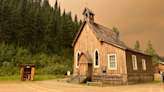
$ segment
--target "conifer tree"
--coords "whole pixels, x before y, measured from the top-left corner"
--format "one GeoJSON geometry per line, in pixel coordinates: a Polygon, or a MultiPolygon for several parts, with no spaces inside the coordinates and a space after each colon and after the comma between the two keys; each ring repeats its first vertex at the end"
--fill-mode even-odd
{"type": "Polygon", "coordinates": [[[18,7],[17,12],[18,25],[18,29],[20,29],[16,31],[19,31],[17,33],[18,47],[20,45],[20,41],[22,40],[26,40],[24,38],[27,30],[26,25],[26,16],[27,18],[26,14],[27,14],[26,8],[27,0],[21,0],[18,7]]]}
{"type": "Polygon", "coordinates": [[[4,0],[1,6],[1,38],[3,43],[5,43],[6,40],[10,40],[8,39],[11,38],[11,30],[9,29],[10,27],[10,12],[9,1],[8,0],[4,0]]]}
{"type": "Polygon", "coordinates": [[[11,31],[10,43],[14,43],[18,40],[14,39],[16,38],[17,26],[17,17],[16,19],[17,15],[17,8],[18,6],[17,5],[18,1],[12,0],[11,1],[9,5],[10,9],[9,7],[10,11],[10,33],[11,31]]]}
{"type": "Polygon", "coordinates": [[[78,26],[79,28],[78,23],[77,14],[76,16],[75,14],[74,25],[74,37],[76,35],[78,31],[78,26]]]}
{"type": "MultiPolygon", "coordinates": [[[[29,11],[27,19],[27,25],[26,25],[28,30],[26,36],[29,46],[31,46],[31,44],[33,40],[35,35],[33,34],[35,33],[34,26],[34,20],[35,10],[34,6],[30,6],[32,7],[29,7],[29,11]]],[[[32,2],[31,1],[31,3],[32,3],[32,2]]]]}
{"type": "Polygon", "coordinates": [[[138,51],[142,51],[140,49],[140,45],[138,40],[137,39],[135,46],[135,48],[134,49],[138,51]]]}
{"type": "Polygon", "coordinates": [[[67,41],[67,47],[70,47],[72,42],[73,42],[74,36],[74,28],[73,30],[74,26],[73,21],[72,22],[71,12],[69,12],[67,16],[67,30],[68,34],[67,38],[68,36],[66,43],[67,41]]]}
{"type": "Polygon", "coordinates": [[[118,31],[118,35],[119,37],[120,33],[116,27],[113,27],[112,29],[116,34],[118,31]]]}
{"type": "Polygon", "coordinates": [[[66,38],[67,32],[66,28],[67,26],[66,21],[65,8],[64,11],[62,15],[61,22],[59,30],[60,40],[59,38],[60,42],[60,44],[63,48],[64,45],[66,45],[66,41],[65,41],[67,37],[66,38]]]}
{"type": "Polygon", "coordinates": [[[46,51],[48,43],[51,41],[51,35],[52,31],[53,23],[51,19],[52,15],[51,17],[51,12],[49,8],[48,14],[45,19],[44,21],[45,21],[47,25],[45,26],[44,35],[45,51],[46,51]]]}
{"type": "Polygon", "coordinates": [[[60,37],[59,33],[60,23],[61,17],[60,4],[57,12],[57,43],[59,46],[59,41],[60,37]]]}
{"type": "Polygon", "coordinates": [[[80,18],[79,27],[80,28],[82,24],[82,20],[80,18]]]}
{"type": "Polygon", "coordinates": [[[157,56],[156,58],[157,54],[155,49],[154,49],[152,44],[150,40],[149,39],[146,50],[145,49],[145,53],[149,54],[153,56],[152,58],[152,62],[155,63],[158,61],[157,56]]]}
{"type": "Polygon", "coordinates": [[[47,8],[48,6],[50,8],[49,0],[43,0],[43,7],[47,8]]]}
{"type": "Polygon", "coordinates": [[[35,39],[34,44],[34,48],[36,45],[37,41],[41,41],[43,37],[43,28],[44,30],[43,26],[43,22],[41,14],[41,10],[42,9],[38,8],[35,14],[34,19],[35,19],[34,22],[34,28],[35,32],[34,30],[34,37],[35,39]]]}

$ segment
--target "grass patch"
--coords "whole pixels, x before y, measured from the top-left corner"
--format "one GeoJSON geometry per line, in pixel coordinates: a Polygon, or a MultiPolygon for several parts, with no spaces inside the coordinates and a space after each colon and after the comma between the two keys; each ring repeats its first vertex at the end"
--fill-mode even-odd
{"type": "Polygon", "coordinates": [[[0,76],[0,81],[19,81],[20,80],[20,76],[18,75],[13,75],[11,76],[0,76]]]}
{"type": "MultiPolygon", "coordinates": [[[[69,76],[63,75],[34,75],[34,81],[48,80],[53,79],[62,78],[66,78],[69,76]]],[[[20,81],[20,75],[14,75],[10,76],[0,76],[0,82],[3,81],[20,81]]]]}
{"type": "Polygon", "coordinates": [[[34,77],[34,81],[47,80],[61,78],[67,78],[69,76],[63,75],[35,75],[34,77]]]}
{"type": "Polygon", "coordinates": [[[156,83],[163,82],[162,78],[154,78],[156,79],[152,82],[150,83],[156,83]]]}

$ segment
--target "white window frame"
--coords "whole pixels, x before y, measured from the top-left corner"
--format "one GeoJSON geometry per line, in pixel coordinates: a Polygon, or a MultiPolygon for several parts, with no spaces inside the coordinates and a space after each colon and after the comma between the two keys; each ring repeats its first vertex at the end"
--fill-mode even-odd
{"type": "Polygon", "coordinates": [[[117,70],[117,58],[116,54],[108,54],[108,70],[117,70]],[[114,56],[113,55],[115,56],[115,67],[113,68],[110,67],[110,56],[114,56]]]}
{"type": "Polygon", "coordinates": [[[137,61],[136,55],[132,55],[132,62],[133,70],[137,70],[137,61]],[[135,61],[133,64],[133,57],[135,57],[135,61]],[[134,63],[135,63],[136,66],[134,66],[134,63]]]}
{"type": "Polygon", "coordinates": [[[94,55],[93,53],[94,57],[94,68],[99,68],[100,66],[99,56],[99,52],[97,48],[94,50],[94,55]],[[95,54],[96,50],[98,53],[98,65],[96,65],[95,54]]]}
{"type": "Polygon", "coordinates": [[[146,63],[145,59],[142,59],[142,64],[143,70],[146,70],[146,63]]]}
{"type": "Polygon", "coordinates": [[[77,65],[78,61],[78,52],[80,57],[80,51],[77,51],[76,56],[76,68],[79,68],[79,65],[77,65]]]}

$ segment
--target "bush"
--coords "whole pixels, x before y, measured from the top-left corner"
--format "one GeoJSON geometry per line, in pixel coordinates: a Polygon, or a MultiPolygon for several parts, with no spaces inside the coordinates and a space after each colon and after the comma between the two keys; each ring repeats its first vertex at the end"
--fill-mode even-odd
{"type": "MultiPolygon", "coordinates": [[[[68,53],[72,53],[72,50],[65,49],[61,50],[60,55],[60,56],[56,53],[57,54],[53,54],[50,50],[48,53],[50,54],[48,54],[44,52],[39,52],[42,51],[42,50],[38,48],[38,50],[36,49],[30,50],[32,49],[27,48],[27,49],[19,47],[16,48],[14,45],[4,45],[4,44],[0,46],[0,74],[1,76],[10,75],[16,75],[20,74],[20,69],[21,69],[20,65],[23,64],[35,64],[35,74],[42,75],[51,75],[66,74],[67,71],[71,71],[72,73],[73,69],[72,65],[73,63],[73,55],[68,53]],[[33,51],[39,53],[35,53],[34,55],[33,51]],[[35,50],[37,51],[34,51],[35,50]]],[[[58,51],[60,51],[59,49],[58,51]]]]}

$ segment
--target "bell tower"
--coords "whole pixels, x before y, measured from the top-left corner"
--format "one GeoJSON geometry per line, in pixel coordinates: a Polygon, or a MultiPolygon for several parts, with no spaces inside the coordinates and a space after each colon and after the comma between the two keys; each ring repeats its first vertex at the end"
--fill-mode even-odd
{"type": "Polygon", "coordinates": [[[84,18],[84,20],[90,23],[94,23],[94,15],[95,15],[91,10],[86,7],[83,12],[84,18]]]}

